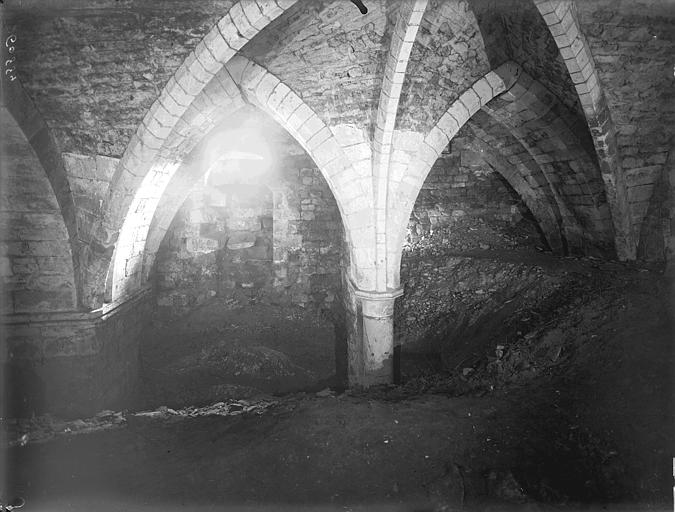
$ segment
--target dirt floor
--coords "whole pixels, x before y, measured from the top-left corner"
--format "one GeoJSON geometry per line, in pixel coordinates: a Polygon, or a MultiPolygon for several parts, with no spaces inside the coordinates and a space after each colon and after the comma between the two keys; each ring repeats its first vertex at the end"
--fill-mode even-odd
{"type": "MultiPolygon", "coordinates": [[[[300,350],[292,355],[260,334],[251,360],[236,355],[253,349],[231,341],[234,330],[263,333],[270,314],[286,315],[289,323],[276,340],[294,332],[318,343],[327,324],[294,324],[288,313],[254,310],[217,319],[228,336],[206,336],[164,346],[149,344],[145,354],[155,354],[140,406],[150,411],[103,412],[98,418],[66,423],[50,417],[4,423],[9,466],[3,497],[23,496],[30,511],[215,510],[335,510],[343,511],[672,510],[672,458],[675,454],[674,367],[670,289],[661,273],[593,259],[558,258],[542,253],[494,252],[480,248],[452,256],[494,266],[496,260],[540,269],[537,281],[551,284],[513,303],[504,298],[491,316],[466,317],[465,331],[480,340],[479,349],[461,339],[435,359],[421,352],[401,354],[403,384],[361,392],[318,391],[334,356],[327,345],[324,361],[300,350]],[[288,394],[271,395],[263,389],[269,372],[296,377],[288,394]],[[225,368],[234,373],[241,360],[249,360],[247,374],[263,378],[237,381],[216,376],[225,368]],[[220,403],[207,409],[182,408],[191,401],[220,403]],[[294,391],[308,385],[310,392],[294,391]]],[[[486,311],[483,297],[473,289],[461,299],[467,311],[486,311]]],[[[181,330],[163,333],[180,341],[181,330]]],[[[202,310],[203,320],[213,312],[202,310]]],[[[437,333],[448,333],[446,324],[437,333]]]]}
{"type": "Polygon", "coordinates": [[[192,404],[204,404],[228,398],[246,398],[262,393],[287,393],[300,390],[319,390],[334,384],[335,362],[335,334],[333,324],[316,312],[309,312],[297,307],[241,303],[231,300],[215,299],[177,317],[158,313],[144,331],[141,346],[142,388],[136,407],[143,408],[165,405],[176,407],[192,404]]]}

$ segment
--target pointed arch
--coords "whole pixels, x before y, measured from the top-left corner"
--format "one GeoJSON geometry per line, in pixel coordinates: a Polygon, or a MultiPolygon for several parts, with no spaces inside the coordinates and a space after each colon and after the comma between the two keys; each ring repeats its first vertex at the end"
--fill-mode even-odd
{"type": "Polygon", "coordinates": [[[470,122],[469,126],[479,143],[483,152],[485,161],[508,182],[519,195],[537,221],[543,233],[550,248],[556,253],[564,254],[566,250],[566,242],[559,209],[541,169],[520,144],[521,152],[516,154],[510,147],[508,156],[501,153],[501,142],[491,133],[480,127],[475,123],[470,122]]]}
{"type": "Polygon", "coordinates": [[[576,89],[594,144],[612,215],[615,233],[615,245],[617,256],[623,260],[635,259],[637,246],[637,238],[634,232],[628,193],[618,152],[615,128],[596,68],[590,47],[579,25],[576,6],[573,0],[533,0],[536,6],[550,30],[576,89]]]}
{"type": "Polygon", "coordinates": [[[400,280],[400,267],[403,244],[409,218],[420,190],[435,161],[463,125],[484,105],[498,95],[511,88],[521,73],[520,67],[512,62],[507,62],[495,70],[491,71],[468,88],[447,110],[432,129],[419,141],[409,136],[408,148],[399,143],[398,160],[390,174],[388,205],[387,232],[387,287],[398,288],[400,280]]]}
{"type": "Polygon", "coordinates": [[[146,178],[160,185],[139,188],[121,232],[112,269],[112,300],[141,288],[144,273],[143,267],[152,264],[162,236],[190,188],[199,177],[199,173],[190,173],[184,159],[204,138],[207,133],[246,103],[250,103],[269,115],[295,138],[317,165],[329,185],[338,205],[350,246],[352,261],[352,279],[361,286],[374,286],[373,224],[370,203],[370,177],[353,165],[332,132],[318,116],[294,91],[265,69],[244,57],[236,56],[216,75],[216,81],[197,96],[179,123],[180,131],[168,135],[157,158],[165,164],[161,172],[146,178]],[[169,189],[178,191],[179,198],[165,192],[169,189]],[[161,218],[154,218],[159,211],[161,218]]]}
{"type": "MultiPolygon", "coordinates": [[[[133,274],[139,259],[137,249],[143,245],[142,232],[148,228],[135,224],[147,206],[152,210],[152,205],[138,199],[138,189],[161,191],[179,160],[186,124],[183,117],[199,114],[195,101],[205,89],[216,80],[216,76],[223,67],[242,47],[275,19],[296,3],[296,0],[239,0],[204,37],[187,57],[166,85],[147,113],[128,145],[113,177],[108,197],[103,206],[102,220],[87,233],[87,265],[95,270],[84,283],[84,299],[89,307],[97,307],[104,298],[105,283],[108,272],[120,270],[110,268],[114,247],[116,256],[129,250],[133,255],[124,275],[129,271],[133,274]],[[133,212],[138,215],[129,223],[129,214],[133,212]],[[121,250],[117,245],[121,242],[128,246],[121,250]]],[[[115,286],[113,273],[111,280],[115,286]]]]}
{"type": "Polygon", "coordinates": [[[541,169],[555,198],[563,220],[563,227],[569,248],[575,252],[607,255],[614,254],[614,231],[604,183],[599,169],[571,128],[572,118],[552,93],[523,71],[515,85],[489,105],[483,106],[482,110],[507,128],[522,145],[541,169]]]}
{"type": "Polygon", "coordinates": [[[391,195],[390,212],[391,228],[388,233],[388,249],[393,259],[388,268],[388,279],[395,283],[399,278],[400,254],[406,231],[407,221],[418,193],[432,166],[445,147],[464,124],[480,109],[484,111],[508,128],[542,170],[563,220],[566,240],[571,242],[578,251],[598,251],[603,253],[613,250],[614,242],[611,215],[606,201],[605,188],[598,169],[584,150],[570,127],[571,119],[563,116],[564,109],[547,89],[528,75],[515,63],[507,62],[478,81],[455,101],[437,123],[417,146],[416,152],[409,152],[408,166],[400,166],[400,177],[392,184],[395,188],[391,195]],[[397,210],[395,214],[394,205],[404,205],[397,210]],[[592,232],[591,237],[585,235],[587,230],[592,232]]]}

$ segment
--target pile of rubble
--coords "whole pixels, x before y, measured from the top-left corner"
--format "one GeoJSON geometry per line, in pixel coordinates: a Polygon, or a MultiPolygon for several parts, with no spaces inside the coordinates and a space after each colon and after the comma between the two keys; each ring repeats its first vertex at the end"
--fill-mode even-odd
{"type": "Polygon", "coordinates": [[[234,416],[244,414],[256,414],[261,415],[270,407],[278,402],[268,399],[262,399],[257,401],[238,400],[234,400],[226,402],[218,402],[214,404],[203,407],[190,406],[179,409],[173,409],[163,406],[151,411],[144,411],[133,414],[136,417],[144,417],[164,419],[175,417],[192,417],[215,416],[234,416]]]}
{"type": "Polygon", "coordinates": [[[30,443],[42,443],[58,437],[81,434],[85,434],[126,427],[128,418],[176,419],[209,416],[233,416],[245,414],[262,414],[271,407],[277,404],[277,401],[266,398],[255,400],[235,400],[223,401],[202,407],[191,406],[178,409],[161,406],[154,410],[135,412],[117,412],[106,410],[100,412],[91,418],[70,420],[62,420],[49,415],[36,416],[28,419],[21,418],[0,420],[3,432],[9,446],[24,446],[30,443]]]}

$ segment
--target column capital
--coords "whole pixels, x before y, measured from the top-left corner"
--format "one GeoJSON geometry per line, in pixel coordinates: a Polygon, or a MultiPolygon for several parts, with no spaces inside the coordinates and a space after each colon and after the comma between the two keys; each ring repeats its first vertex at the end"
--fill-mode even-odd
{"type": "Polygon", "coordinates": [[[393,316],[393,308],[395,299],[403,294],[403,288],[391,289],[384,291],[377,291],[361,290],[354,288],[354,295],[361,301],[362,307],[362,312],[364,316],[374,318],[387,318],[393,316]]]}

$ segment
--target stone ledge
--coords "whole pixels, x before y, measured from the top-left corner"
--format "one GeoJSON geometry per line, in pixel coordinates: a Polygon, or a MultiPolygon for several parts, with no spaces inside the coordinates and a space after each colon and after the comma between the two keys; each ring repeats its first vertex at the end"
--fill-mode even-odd
{"type": "Polygon", "coordinates": [[[123,297],[113,303],[104,304],[101,308],[90,311],[75,311],[71,310],[57,311],[45,313],[17,313],[0,315],[0,325],[13,325],[51,323],[91,323],[95,324],[108,319],[126,311],[139,302],[147,297],[151,290],[149,287],[142,289],[130,297],[123,297]]]}

